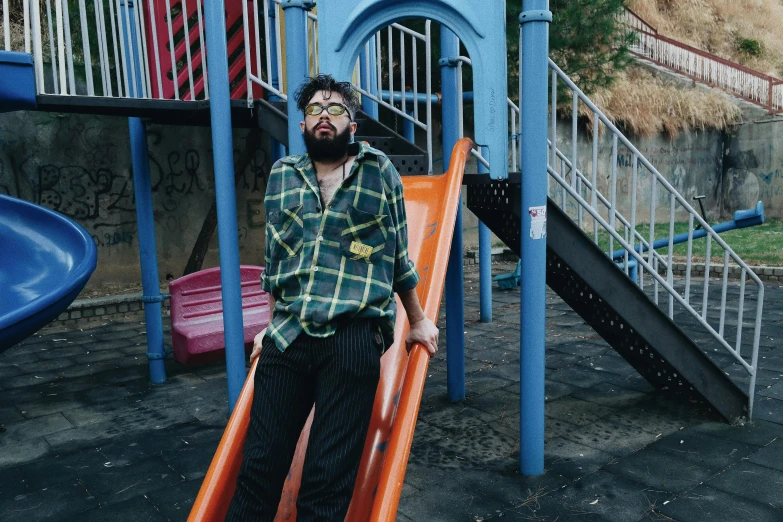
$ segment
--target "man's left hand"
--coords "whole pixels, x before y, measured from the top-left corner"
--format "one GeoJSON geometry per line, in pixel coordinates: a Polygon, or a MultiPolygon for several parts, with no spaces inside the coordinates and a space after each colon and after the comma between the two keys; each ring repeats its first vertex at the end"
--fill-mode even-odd
{"type": "Polygon", "coordinates": [[[432,357],[438,350],[437,346],[439,335],[439,330],[431,320],[426,317],[411,325],[406,340],[407,348],[409,351],[414,343],[420,343],[425,347],[432,357]]]}

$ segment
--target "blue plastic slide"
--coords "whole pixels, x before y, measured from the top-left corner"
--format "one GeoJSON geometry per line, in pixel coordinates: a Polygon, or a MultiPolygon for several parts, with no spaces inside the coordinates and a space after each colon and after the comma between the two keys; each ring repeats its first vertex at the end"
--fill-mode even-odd
{"type": "Polygon", "coordinates": [[[97,252],[93,239],[83,228],[70,219],[56,212],[18,199],[0,195],[0,353],[29,336],[53,320],[66,309],[84,287],[96,266],[97,252]]]}

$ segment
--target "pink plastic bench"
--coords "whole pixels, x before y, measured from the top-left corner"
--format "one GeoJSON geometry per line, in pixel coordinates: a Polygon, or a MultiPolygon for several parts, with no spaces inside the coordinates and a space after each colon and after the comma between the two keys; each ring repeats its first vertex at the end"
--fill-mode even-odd
{"type": "MultiPolygon", "coordinates": [[[[175,358],[178,362],[189,365],[206,363],[224,357],[225,350],[220,273],[220,268],[213,268],[190,274],[170,282],[169,286],[172,329],[172,341],[175,358]]],[[[265,268],[256,266],[240,266],[245,349],[249,351],[252,347],[252,342],[255,335],[268,325],[270,315],[269,306],[269,294],[261,290],[260,277],[265,268]]]]}

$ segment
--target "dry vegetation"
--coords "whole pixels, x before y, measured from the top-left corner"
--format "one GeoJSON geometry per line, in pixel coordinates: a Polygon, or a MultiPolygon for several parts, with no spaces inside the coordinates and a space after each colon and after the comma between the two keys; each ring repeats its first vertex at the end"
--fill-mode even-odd
{"type": "MultiPolygon", "coordinates": [[[[619,123],[636,136],[649,136],[665,132],[672,138],[685,131],[713,128],[722,129],[738,120],[741,115],[740,109],[736,102],[729,96],[716,91],[679,85],[661,79],[642,67],[634,66],[620,74],[610,89],[594,93],[591,97],[598,107],[612,120],[619,123]]],[[[585,116],[590,116],[586,110],[585,116]]]]}
{"type": "MultiPolygon", "coordinates": [[[[783,78],[783,39],[780,34],[783,21],[783,0],[628,0],[627,5],[664,35],[775,77],[783,78]]],[[[741,111],[736,99],[718,92],[665,81],[639,67],[632,67],[619,75],[617,81],[608,89],[591,96],[610,118],[638,136],[647,136],[666,131],[672,137],[684,131],[712,128],[723,129],[740,119],[741,111]]]]}
{"type": "Polygon", "coordinates": [[[659,33],[776,77],[783,78],[783,42],[781,26],[783,22],[783,1],[776,0],[628,0],[628,6],[649,23],[658,29],[659,33]],[[758,56],[743,50],[742,41],[750,40],[760,43],[758,56]]]}

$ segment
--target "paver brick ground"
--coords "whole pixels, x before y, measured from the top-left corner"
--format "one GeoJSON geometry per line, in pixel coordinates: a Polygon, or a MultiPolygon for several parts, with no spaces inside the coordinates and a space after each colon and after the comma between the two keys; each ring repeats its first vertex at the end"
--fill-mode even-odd
{"type": "MultiPolygon", "coordinates": [[[[553,293],[547,292],[545,446],[545,475],[527,478],[519,474],[519,290],[493,291],[494,321],[490,325],[478,322],[478,273],[475,267],[466,267],[466,400],[455,404],[448,400],[444,333],[440,354],[431,361],[398,513],[399,521],[433,522],[446,521],[535,520],[541,522],[731,521],[766,522],[783,520],[783,352],[783,288],[767,284],[753,424],[733,427],[723,422],[702,405],[678,401],[655,390],[553,293]]],[[[0,521],[63,520],[98,521],[185,521],[227,422],[225,366],[221,362],[189,369],[167,360],[168,383],[159,386],[148,383],[144,326],[136,320],[119,320],[83,330],[45,330],[0,356],[0,521]]],[[[744,377],[722,352],[710,352],[731,376],[744,377]]],[[[692,335],[712,350],[709,338],[698,332],[692,335]]],[[[493,266],[496,273],[513,270],[509,264],[493,266]]],[[[438,324],[444,328],[445,305],[438,324]]],[[[686,331],[696,325],[686,318],[686,331]]]]}

